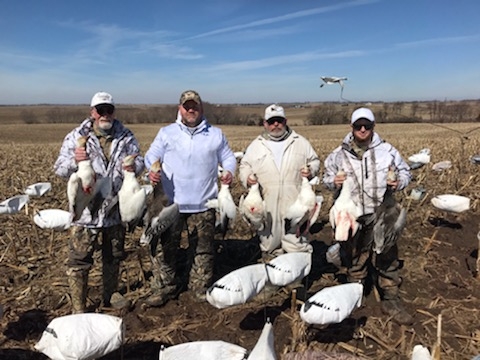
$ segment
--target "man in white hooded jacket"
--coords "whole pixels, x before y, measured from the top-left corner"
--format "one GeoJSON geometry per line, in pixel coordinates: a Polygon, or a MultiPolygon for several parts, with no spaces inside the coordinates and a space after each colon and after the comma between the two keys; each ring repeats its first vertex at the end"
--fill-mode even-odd
{"type": "Polygon", "coordinates": [[[151,242],[152,278],[152,295],[144,302],[150,306],[160,306],[170,299],[176,297],[186,284],[196,300],[204,300],[207,289],[211,284],[213,278],[214,256],[215,210],[208,207],[206,202],[218,196],[218,165],[224,168],[220,181],[224,184],[231,184],[236,168],[236,159],[221,128],[212,126],[203,115],[203,104],[198,92],[188,89],[181,94],[178,109],[178,118],[174,123],[160,129],[145,156],[145,164],[149,171],[149,179],[154,184],[160,183],[170,202],[178,204],[180,215],[178,220],[157,239],[151,242]],[[176,272],[178,250],[183,230],[187,230],[189,245],[189,260],[187,264],[188,279],[180,280],[176,272]],[[161,172],[151,171],[152,164],[159,160],[161,164],[161,172]]]}
{"type": "MultiPolygon", "coordinates": [[[[351,198],[358,202],[362,210],[362,214],[369,214],[374,213],[378,206],[382,203],[387,187],[394,191],[402,190],[409,184],[411,177],[409,166],[403,159],[397,149],[383,139],[374,131],[375,119],[373,112],[367,108],[359,108],[352,113],[351,120],[352,132],[345,137],[341,145],[328,155],[325,161],[325,171],[322,182],[330,189],[339,191],[344,181],[347,177],[353,178],[354,187],[351,191],[351,198]],[[389,177],[390,171],[394,171],[395,176],[389,177]]],[[[396,242],[387,250],[377,254],[373,251],[373,236],[372,225],[362,227],[351,239],[341,243],[341,251],[342,265],[347,267],[348,282],[365,282],[370,265],[375,272],[376,281],[382,300],[382,311],[391,316],[398,324],[413,324],[413,319],[406,311],[400,301],[399,288],[401,281],[399,270],[401,266],[398,256],[398,248],[396,242]]]]}
{"type": "Polygon", "coordinates": [[[302,177],[312,178],[318,173],[320,166],[320,161],[315,151],[308,140],[287,126],[287,120],[283,106],[272,104],[265,109],[265,114],[263,123],[265,131],[250,143],[239,165],[239,177],[244,186],[248,187],[258,182],[264,199],[267,216],[266,226],[261,230],[257,231],[263,256],[267,258],[287,252],[312,252],[313,250],[308,238],[303,234],[298,237],[295,233],[286,233],[284,220],[286,212],[298,197],[302,182],[302,177]]]}

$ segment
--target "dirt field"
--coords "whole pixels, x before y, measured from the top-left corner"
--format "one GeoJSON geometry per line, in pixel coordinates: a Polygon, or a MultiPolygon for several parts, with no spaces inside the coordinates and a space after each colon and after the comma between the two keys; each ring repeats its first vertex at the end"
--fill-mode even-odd
{"type": "MultiPolygon", "coordinates": [[[[378,125],[376,129],[384,139],[396,146],[405,158],[426,147],[432,150],[432,163],[412,172],[415,178],[408,188],[396,196],[408,210],[408,224],[399,243],[401,256],[404,261],[402,295],[409,312],[416,318],[413,327],[398,326],[383,314],[373,292],[368,296],[366,303],[340,324],[325,326],[306,326],[298,316],[300,301],[325,287],[339,283],[334,275],[335,268],[324,261],[326,248],[331,241],[331,229],[328,223],[328,210],[332,203],[332,195],[319,184],[315,190],[325,198],[318,221],[312,229],[311,239],[314,246],[314,264],[311,274],[304,280],[307,294],[298,294],[299,303],[292,308],[290,291],[282,289],[269,299],[260,296],[245,305],[219,310],[207,303],[193,303],[187,291],[161,308],[145,309],[140,306],[142,299],[148,296],[149,258],[138,242],[141,230],[137,229],[127,240],[127,257],[122,268],[122,290],[134,305],[132,311],[120,314],[104,308],[98,311],[123,317],[126,327],[125,346],[102,359],[157,359],[160,346],[199,340],[223,340],[251,350],[255,345],[267,317],[273,322],[277,359],[287,359],[290,352],[315,352],[316,356],[308,359],[333,359],[331,352],[353,355],[361,359],[409,359],[413,345],[421,344],[431,349],[438,345],[442,359],[469,359],[480,353],[480,289],[476,271],[478,248],[480,181],[478,165],[469,162],[469,157],[480,153],[480,131],[475,123],[450,125],[451,130],[435,125],[378,125]],[[471,198],[471,209],[461,214],[445,213],[434,209],[429,201],[433,196],[447,193],[463,195],[471,198]],[[420,202],[409,199],[410,190],[421,185],[428,191],[420,202]],[[451,160],[453,167],[440,173],[432,171],[431,165],[442,160],[451,160]]],[[[52,208],[67,209],[66,183],[54,175],[52,168],[64,135],[76,125],[24,125],[0,125],[0,200],[22,193],[28,184],[46,181],[52,182],[52,190],[40,198],[31,198],[27,208],[14,215],[0,215],[0,301],[5,311],[0,323],[0,359],[47,359],[33,348],[47,325],[53,318],[70,313],[70,305],[65,270],[67,232],[50,233],[33,225],[32,214],[37,210],[52,208]]],[[[259,255],[258,244],[241,220],[237,218],[234,230],[229,231],[225,241],[217,240],[218,255],[216,269],[217,278],[238,267],[255,262],[259,255]]],[[[296,130],[311,141],[322,161],[340,142],[348,130],[348,126],[325,126],[309,127],[295,126],[296,130]]],[[[243,151],[260,129],[256,127],[223,127],[234,151],[243,151]]],[[[89,304],[94,307],[101,298],[101,270],[97,259],[89,280],[89,304]]],[[[158,129],[158,125],[131,125],[131,129],[135,132],[145,153],[158,129]]],[[[232,189],[236,202],[244,190],[237,182],[232,189]]]]}

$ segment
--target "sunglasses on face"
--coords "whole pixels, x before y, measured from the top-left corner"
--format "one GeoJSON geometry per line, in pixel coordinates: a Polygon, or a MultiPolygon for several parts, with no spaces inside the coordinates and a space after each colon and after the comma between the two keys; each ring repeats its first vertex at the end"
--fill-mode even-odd
{"type": "Polygon", "coordinates": [[[356,131],[360,131],[362,128],[363,127],[368,131],[373,129],[374,125],[373,123],[370,123],[366,124],[354,124],[352,125],[354,130],[356,131]]]}
{"type": "Polygon", "coordinates": [[[271,118],[265,121],[269,124],[267,125],[272,125],[276,123],[274,122],[279,122],[277,123],[281,124],[285,123],[285,119],[277,117],[273,117],[275,118],[271,118]]]}
{"type": "Polygon", "coordinates": [[[188,111],[190,110],[199,111],[200,108],[199,105],[192,101],[193,102],[186,102],[186,103],[182,105],[185,110],[188,111]]]}
{"type": "Polygon", "coordinates": [[[100,116],[104,116],[108,114],[108,115],[112,115],[115,109],[114,106],[107,104],[102,104],[104,105],[99,105],[95,106],[95,108],[97,112],[100,116]]]}

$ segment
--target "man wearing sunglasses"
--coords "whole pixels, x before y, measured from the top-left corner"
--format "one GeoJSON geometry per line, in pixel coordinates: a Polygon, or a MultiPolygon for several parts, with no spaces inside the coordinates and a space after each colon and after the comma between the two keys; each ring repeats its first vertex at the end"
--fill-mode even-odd
{"type": "Polygon", "coordinates": [[[120,261],[125,258],[124,245],[126,230],[120,218],[117,195],[123,183],[123,170],[134,171],[137,176],[144,170],[143,158],[140,154],[140,147],[133,133],[115,118],[115,104],[111,94],[104,92],[98,92],[92,97],[90,105],[90,115],[76,128],[66,135],[54,166],[55,174],[67,179],[79,168],[78,163],[89,160],[95,175],[95,182],[93,199],[87,206],[78,220],[72,223],[71,234],[68,243],[67,275],[73,309],[73,313],[81,313],[87,310],[86,298],[89,271],[93,265],[93,255],[97,240],[101,236],[103,292],[103,305],[118,308],[128,308],[130,304],[118,291],[119,269],[120,261]],[[124,169],[122,163],[124,158],[129,155],[136,155],[134,165],[124,169]],[[79,139],[84,140],[83,145],[79,146],[79,139]],[[98,191],[101,183],[102,192],[98,191]]]}
{"type": "MultiPolygon", "coordinates": [[[[384,140],[374,131],[375,125],[375,118],[373,112],[367,108],[358,108],[351,114],[351,131],[343,140],[342,144],[326,157],[323,182],[329,189],[337,191],[337,196],[347,176],[353,179],[354,187],[351,191],[351,198],[360,205],[364,215],[374,213],[383,200],[387,187],[394,192],[404,189],[409,183],[411,179],[410,169],[396,148],[384,140]]],[[[398,273],[402,263],[398,258],[398,247],[395,242],[389,249],[378,254],[373,251],[373,224],[363,226],[352,238],[340,243],[340,257],[342,261],[342,266],[347,268],[347,281],[352,282],[360,282],[364,283],[369,275],[373,275],[373,280],[380,293],[382,311],[386,314],[392,316],[394,321],[400,324],[408,325],[413,323],[413,318],[404,308],[400,300],[399,289],[402,280],[398,273]],[[369,274],[369,269],[373,269],[373,274],[369,274]]]]}
{"type": "Polygon", "coordinates": [[[246,188],[258,182],[265,204],[267,215],[267,222],[263,229],[256,232],[259,236],[262,255],[267,260],[286,252],[312,252],[312,247],[307,237],[303,234],[298,237],[295,233],[285,232],[284,215],[297,198],[301,187],[303,177],[312,178],[318,173],[320,166],[320,161],[315,151],[308,140],[291,129],[287,124],[284,108],[277,104],[272,104],[265,109],[264,124],[264,132],[251,142],[246,150],[239,167],[239,178],[246,188]]]}
{"type": "Polygon", "coordinates": [[[145,164],[149,172],[149,178],[152,184],[162,186],[170,202],[178,204],[180,215],[176,222],[150,244],[153,277],[151,283],[152,294],[144,301],[147,306],[160,306],[176,296],[187,287],[191,296],[196,300],[204,302],[207,288],[212,284],[214,263],[215,210],[207,207],[207,201],[218,196],[218,165],[222,166],[223,170],[220,180],[223,184],[231,184],[236,168],[236,159],[221,128],[210,125],[203,113],[203,104],[198,92],[189,89],[181,94],[178,107],[177,118],[175,122],[160,129],[145,155],[145,164]],[[188,261],[185,265],[187,276],[183,277],[176,273],[178,254],[183,233],[188,241],[188,261]],[[161,170],[157,173],[151,166],[158,161],[161,163],[161,170]]]}

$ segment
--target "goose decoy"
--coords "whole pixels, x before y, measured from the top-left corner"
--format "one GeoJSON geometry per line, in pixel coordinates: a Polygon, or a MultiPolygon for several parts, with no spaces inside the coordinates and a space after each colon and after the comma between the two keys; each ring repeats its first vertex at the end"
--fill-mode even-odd
{"type": "Polygon", "coordinates": [[[242,195],[239,201],[239,211],[242,217],[251,228],[252,230],[257,231],[261,231],[265,228],[266,220],[266,216],[265,203],[260,191],[260,185],[257,183],[251,185],[246,196],[242,195]]]}
{"type": "Polygon", "coordinates": [[[347,283],[323,288],[307,300],[301,307],[300,312],[300,316],[306,323],[322,325],[337,323],[341,322],[350,315],[355,308],[361,306],[363,294],[363,284],[359,283],[347,283]]]}
{"type": "Polygon", "coordinates": [[[452,167],[452,165],[451,161],[447,160],[439,162],[438,162],[433,165],[432,166],[432,170],[438,172],[448,169],[452,167]]]}
{"type": "Polygon", "coordinates": [[[0,205],[0,214],[15,214],[19,212],[29,201],[29,199],[30,199],[28,195],[16,195],[1,202],[0,205]]]}
{"type": "Polygon", "coordinates": [[[273,285],[278,286],[285,286],[302,279],[310,273],[312,262],[312,254],[307,252],[295,252],[293,253],[288,253],[280,255],[274,258],[266,264],[265,263],[269,282],[273,285]]]}
{"type": "Polygon", "coordinates": [[[83,360],[98,359],[110,353],[119,348],[122,344],[124,339],[123,327],[123,320],[118,317],[104,314],[94,313],[83,313],[70,315],[54,318],[44,331],[40,339],[34,346],[36,350],[41,352],[51,359],[56,360],[74,359],[83,360]]]}
{"type": "MultiPolygon", "coordinates": [[[[149,245],[153,238],[158,236],[174,223],[179,215],[179,206],[175,203],[169,204],[169,200],[163,189],[162,184],[160,182],[154,186],[153,191],[149,196],[147,200],[147,206],[145,214],[143,218],[144,230],[140,239],[140,244],[145,245],[149,245]]],[[[161,166],[158,161],[151,165],[151,171],[157,172],[161,172],[161,166]]]]}
{"type": "Polygon", "coordinates": [[[423,166],[424,165],[429,163],[431,159],[431,150],[428,148],[423,148],[425,149],[421,149],[418,153],[412,155],[407,159],[411,162],[410,166],[412,169],[416,169],[423,166]]]}
{"type": "Polygon", "coordinates": [[[347,176],[343,184],[339,194],[329,212],[329,220],[334,232],[334,240],[339,241],[346,241],[355,235],[358,230],[359,226],[357,219],[362,214],[362,210],[359,205],[352,199],[353,181],[353,177],[347,176]]]}
{"type": "Polygon", "coordinates": [[[284,220],[285,232],[288,233],[295,233],[297,237],[299,237],[307,232],[318,216],[320,209],[318,205],[316,195],[309,181],[306,177],[302,177],[302,183],[300,191],[296,200],[288,209],[285,214],[284,220]]]}
{"type": "MultiPolygon", "coordinates": [[[[128,231],[133,231],[138,222],[140,221],[146,210],[146,192],[144,188],[140,186],[140,185],[136,178],[134,171],[123,170],[124,177],[122,185],[118,193],[119,210],[122,222],[126,225],[128,231]]],[[[134,165],[136,155],[128,155],[123,160],[123,164],[124,168],[134,165]]]]}
{"type": "Polygon", "coordinates": [[[235,270],[229,273],[217,281],[207,289],[206,296],[206,300],[215,307],[220,309],[235,305],[244,304],[258,294],[264,287],[267,281],[267,271],[264,264],[258,264],[248,265],[235,270]]]}
{"type": "Polygon", "coordinates": [[[465,211],[470,208],[470,198],[462,196],[453,194],[444,194],[442,195],[438,195],[432,198],[431,202],[434,207],[440,210],[455,213],[460,213],[465,211]]]}
{"type": "Polygon", "coordinates": [[[71,226],[72,214],[67,211],[59,209],[46,209],[37,212],[33,217],[34,223],[38,226],[43,229],[51,229],[57,231],[62,231],[66,230],[71,226]]]}
{"type": "Polygon", "coordinates": [[[274,338],[273,327],[271,322],[268,317],[263,328],[260,336],[256,344],[248,356],[247,360],[276,360],[276,357],[274,345],[274,338]]]}
{"type": "Polygon", "coordinates": [[[168,347],[168,348],[162,345],[159,354],[159,360],[173,360],[184,359],[207,360],[244,360],[247,354],[247,350],[240,346],[222,341],[217,341],[213,340],[211,341],[201,341],[189,342],[168,347]]]}
{"type": "Polygon", "coordinates": [[[51,189],[51,183],[49,182],[40,182],[28,186],[25,190],[24,194],[31,196],[39,197],[42,196],[51,189]]]}
{"type": "Polygon", "coordinates": [[[422,345],[415,345],[412,351],[412,353],[411,360],[433,360],[429,350],[428,349],[428,348],[422,345]]]}

